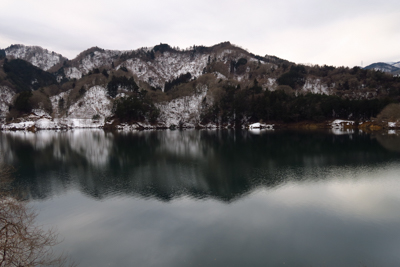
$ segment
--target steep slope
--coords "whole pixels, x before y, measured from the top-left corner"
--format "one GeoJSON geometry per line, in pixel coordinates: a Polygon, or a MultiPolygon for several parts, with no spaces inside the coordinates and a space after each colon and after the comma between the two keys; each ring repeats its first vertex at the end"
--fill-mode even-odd
{"type": "Polygon", "coordinates": [[[395,67],[400,68],[400,60],[399,62],[391,63],[391,65],[395,67]]]}
{"type": "Polygon", "coordinates": [[[96,115],[99,115],[99,118],[103,119],[111,115],[112,102],[110,100],[107,96],[105,88],[100,86],[94,86],[87,91],[84,95],[82,99],[69,107],[68,112],[68,117],[75,118],[91,118],[96,115]]]}
{"type": "Polygon", "coordinates": [[[15,94],[15,92],[10,88],[6,86],[0,86],[0,117],[5,117],[7,114],[9,110],[9,106],[12,104],[12,100],[15,94]]]}
{"type": "Polygon", "coordinates": [[[139,58],[128,59],[116,68],[125,67],[138,77],[139,80],[147,82],[154,87],[164,89],[165,82],[172,80],[183,74],[190,73],[192,77],[199,77],[207,64],[208,54],[203,55],[197,54],[190,55],[189,53],[169,52],[165,52],[156,56],[154,60],[146,61],[139,58]]]}
{"type": "Polygon", "coordinates": [[[113,62],[119,59],[122,54],[127,53],[127,51],[109,50],[102,49],[97,47],[93,47],[86,50],[81,53],[74,59],[68,62],[62,67],[63,71],[62,70],[61,75],[70,79],[80,79],[84,75],[90,74],[88,73],[97,68],[113,69],[113,62]]]}
{"type": "Polygon", "coordinates": [[[19,44],[17,45],[12,45],[5,49],[6,56],[11,59],[13,58],[18,59],[22,59],[29,62],[35,66],[40,68],[46,71],[50,69],[54,66],[58,64],[62,63],[68,59],[64,57],[60,54],[54,53],[56,52],[51,52],[38,46],[27,46],[19,44]]]}
{"type": "Polygon", "coordinates": [[[97,115],[99,119],[104,121],[104,118],[112,115],[111,108],[112,110],[112,104],[111,100],[107,96],[106,89],[101,86],[93,86],[85,92],[83,96],[77,100],[73,101],[73,100],[69,98],[70,91],[64,92],[50,98],[52,104],[54,116],[59,117],[66,117],[76,119],[91,119],[97,115]],[[68,101],[69,102],[73,103],[69,106],[67,106],[68,101]]]}
{"type": "Polygon", "coordinates": [[[200,116],[202,108],[202,102],[206,96],[208,90],[207,86],[198,86],[197,93],[191,96],[186,96],[175,99],[169,102],[164,102],[157,105],[161,112],[159,120],[163,122],[165,127],[177,126],[186,127],[196,127],[200,122],[200,116]]]}
{"type": "Polygon", "coordinates": [[[12,60],[8,60],[4,62],[3,67],[4,71],[7,76],[8,80],[12,81],[15,85],[16,90],[17,92],[33,90],[37,90],[42,87],[49,86],[53,84],[57,84],[55,77],[51,74],[39,68],[24,60],[20,59],[16,59],[12,60]]]}
{"type": "MultiPolygon", "coordinates": [[[[249,63],[258,64],[268,64],[270,68],[277,68],[276,64],[267,62],[280,60],[274,56],[269,59],[255,56],[246,51],[227,42],[210,47],[195,46],[185,50],[181,50],[175,49],[166,44],[161,44],[151,48],[142,48],[130,51],[124,51],[106,50],[95,47],[83,52],[76,58],[68,62],[66,66],[63,66],[63,75],[69,79],[78,79],[85,75],[89,74],[96,69],[117,70],[121,69],[125,71],[129,71],[138,81],[149,84],[152,88],[164,90],[166,82],[172,82],[182,75],[190,73],[191,79],[195,79],[207,72],[214,72],[221,75],[225,78],[228,76],[240,81],[248,78],[247,73],[251,70],[242,66],[249,67],[249,63]]],[[[254,65],[254,69],[258,66],[254,65]]]]}

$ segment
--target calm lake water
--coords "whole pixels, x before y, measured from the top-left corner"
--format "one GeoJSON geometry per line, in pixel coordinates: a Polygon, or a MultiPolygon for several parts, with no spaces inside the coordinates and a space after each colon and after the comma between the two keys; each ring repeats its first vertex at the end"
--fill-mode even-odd
{"type": "Polygon", "coordinates": [[[156,131],[112,134],[97,130],[75,130],[66,132],[41,131],[35,134],[22,132],[0,133],[0,147],[4,161],[17,167],[16,182],[22,189],[25,196],[39,213],[38,223],[46,227],[56,227],[64,241],[55,247],[56,252],[66,252],[81,266],[400,266],[400,135],[394,132],[371,135],[363,133],[336,134],[325,132],[263,131],[156,131]]]}

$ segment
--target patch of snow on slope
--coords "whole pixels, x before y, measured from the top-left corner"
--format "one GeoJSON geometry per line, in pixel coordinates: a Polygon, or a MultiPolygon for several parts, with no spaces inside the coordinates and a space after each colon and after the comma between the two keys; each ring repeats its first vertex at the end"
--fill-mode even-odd
{"type": "Polygon", "coordinates": [[[255,58],[251,57],[249,57],[248,60],[248,62],[252,62],[256,63],[260,62],[260,64],[264,64],[265,62],[255,58]]]}
{"type": "Polygon", "coordinates": [[[66,107],[68,99],[68,98],[71,91],[70,89],[69,91],[60,93],[60,94],[50,97],[50,100],[52,105],[52,109],[55,116],[58,117],[60,116],[59,103],[60,99],[62,99],[64,100],[64,104],[66,107]]]}
{"type": "MultiPolygon", "coordinates": [[[[223,51],[216,55],[215,56],[218,60],[224,62],[226,65],[226,63],[230,63],[231,60],[235,60],[236,61],[241,58],[245,58],[248,62],[252,62],[254,58],[250,57],[247,55],[243,53],[234,50],[228,49],[223,50],[223,51]]],[[[256,58],[255,61],[257,61],[256,58]]]]}
{"type": "Polygon", "coordinates": [[[320,79],[307,79],[303,87],[302,91],[314,93],[312,94],[323,94],[330,95],[330,91],[328,87],[324,84],[322,83],[320,79]]]}
{"type": "Polygon", "coordinates": [[[64,70],[65,76],[71,79],[80,79],[82,76],[82,72],[75,67],[71,67],[69,68],[65,68],[64,70]]]}
{"type": "Polygon", "coordinates": [[[82,59],[77,67],[69,67],[64,69],[65,76],[71,79],[75,78],[80,79],[83,74],[88,74],[88,72],[96,68],[105,67],[111,67],[113,62],[122,54],[127,51],[109,50],[105,50],[103,51],[95,51],[92,53],[90,53],[83,58],[82,59]]]}
{"type": "Polygon", "coordinates": [[[349,93],[344,94],[342,97],[346,97],[350,99],[355,100],[369,99],[377,97],[378,94],[377,91],[358,90],[356,91],[355,91],[354,90],[349,93]]]}
{"type": "Polygon", "coordinates": [[[203,69],[206,67],[208,59],[208,54],[200,55],[196,54],[192,56],[188,53],[172,53],[166,52],[158,56],[154,60],[148,61],[144,61],[138,58],[127,60],[117,67],[117,69],[124,66],[135,74],[141,80],[147,82],[152,86],[159,87],[163,90],[164,88],[165,82],[172,80],[183,74],[190,73],[194,77],[202,76],[203,69]]]}
{"type": "Polygon", "coordinates": [[[9,106],[11,103],[13,96],[14,98],[15,93],[12,89],[6,86],[0,86],[0,116],[6,116],[9,110],[9,106]]]}
{"type": "Polygon", "coordinates": [[[6,49],[6,56],[10,56],[28,61],[35,66],[40,68],[46,71],[63,60],[67,60],[61,55],[47,50],[37,46],[14,45],[6,49]]]}
{"type": "Polygon", "coordinates": [[[181,125],[185,127],[195,127],[200,121],[201,105],[203,100],[206,95],[208,90],[207,86],[203,85],[204,86],[198,86],[199,93],[195,94],[191,96],[186,96],[179,98],[173,100],[169,102],[165,102],[155,105],[160,109],[161,113],[158,121],[164,122],[166,127],[170,127],[172,125],[178,126],[181,125]]]}
{"type": "Polygon", "coordinates": [[[261,85],[263,89],[263,90],[267,90],[272,91],[276,90],[277,85],[276,80],[277,79],[272,78],[268,78],[266,82],[261,85]]]}
{"type": "Polygon", "coordinates": [[[218,72],[213,73],[216,75],[217,79],[227,80],[227,77],[224,75],[218,72]]]}
{"type": "Polygon", "coordinates": [[[50,114],[44,110],[42,109],[32,109],[32,111],[31,112],[35,114],[36,117],[46,117],[51,118],[50,114]]]}
{"type": "MultiPolygon", "coordinates": [[[[160,77],[157,68],[153,67],[151,61],[145,62],[140,59],[136,58],[137,59],[129,59],[124,62],[123,65],[124,66],[135,74],[141,80],[148,83],[152,86],[155,87],[159,87],[163,89],[166,80],[164,77],[160,77]]],[[[119,65],[119,66],[115,68],[118,69],[123,66],[119,65]]]]}
{"type": "Polygon", "coordinates": [[[87,90],[83,97],[75,103],[69,107],[68,112],[68,117],[76,119],[90,119],[96,114],[100,115],[102,121],[106,117],[110,116],[113,113],[111,112],[112,106],[112,102],[107,96],[106,88],[99,86],[94,86],[87,90]]]}
{"type": "Polygon", "coordinates": [[[80,71],[86,74],[91,70],[101,67],[106,66],[110,67],[115,58],[122,54],[123,53],[122,51],[110,50],[105,50],[104,52],[96,51],[95,51],[91,54],[90,54],[83,58],[81,63],[79,67],[80,71]]]}

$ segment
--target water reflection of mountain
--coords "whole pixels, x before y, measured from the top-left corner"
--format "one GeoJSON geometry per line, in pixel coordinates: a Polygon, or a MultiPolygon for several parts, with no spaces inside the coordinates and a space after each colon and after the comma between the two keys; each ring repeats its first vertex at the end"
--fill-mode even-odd
{"type": "Polygon", "coordinates": [[[390,151],[399,152],[400,152],[400,132],[397,132],[393,130],[392,130],[387,133],[389,134],[379,134],[374,136],[381,145],[386,149],[390,151]]]}
{"type": "Polygon", "coordinates": [[[258,136],[246,131],[160,131],[108,134],[100,130],[79,130],[81,131],[24,133],[0,133],[1,149],[5,160],[18,168],[18,182],[22,184],[32,198],[44,198],[59,194],[72,188],[77,188],[89,196],[100,199],[115,195],[151,197],[167,201],[180,196],[188,196],[198,198],[212,197],[225,201],[232,201],[260,186],[272,187],[291,179],[302,180],[313,176],[317,179],[324,178],[320,170],[339,167],[379,164],[400,158],[400,154],[386,149],[375,139],[366,134],[338,136],[323,132],[266,132],[258,136]]]}

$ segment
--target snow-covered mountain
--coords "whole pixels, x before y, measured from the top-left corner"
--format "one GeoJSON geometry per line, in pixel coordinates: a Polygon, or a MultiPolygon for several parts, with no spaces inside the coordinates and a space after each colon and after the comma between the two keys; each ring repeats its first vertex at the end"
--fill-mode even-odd
{"type": "MultiPolygon", "coordinates": [[[[203,47],[195,47],[185,50],[181,50],[175,49],[165,44],[161,44],[151,48],[141,48],[136,50],[126,51],[106,50],[95,47],[87,50],[83,52],[74,59],[70,61],[63,68],[65,77],[69,79],[78,79],[97,68],[102,68],[107,70],[116,69],[114,70],[123,69],[130,71],[135,76],[137,80],[147,83],[151,86],[163,90],[166,82],[171,81],[184,74],[190,73],[193,80],[202,75],[206,67],[212,63],[218,63],[221,70],[225,76],[230,73],[231,63],[236,62],[242,58],[249,62],[257,63],[259,60],[246,51],[227,42],[209,48],[203,47]]],[[[244,75],[237,75],[236,79],[242,79],[244,75]]],[[[271,68],[277,65],[269,63],[271,68]]],[[[267,62],[260,61],[265,65],[267,62]]]]}
{"type": "MultiPolygon", "coordinates": [[[[19,116],[17,112],[11,113],[16,100],[21,92],[32,91],[31,105],[36,114],[26,118],[19,118],[15,125],[9,125],[7,129],[36,127],[38,129],[72,127],[97,127],[113,123],[112,118],[117,103],[131,95],[140,96],[147,95],[159,110],[158,127],[182,126],[193,127],[200,125],[203,112],[226,96],[227,88],[244,91],[243,98],[249,99],[256,94],[261,99],[263,92],[280,90],[291,96],[305,95],[308,93],[340,96],[351,99],[371,99],[390,92],[384,88],[380,89],[366,78],[356,74],[359,68],[349,69],[336,69],[330,66],[310,66],[300,65],[272,56],[258,56],[228,42],[224,42],[210,47],[196,46],[185,49],[174,48],[166,44],[124,51],[103,49],[98,47],[89,48],[70,60],[61,55],[36,46],[13,45],[1,51],[9,60],[0,59],[0,108],[0,117],[15,118],[19,116]],[[115,94],[111,95],[108,90],[115,78],[115,94]]],[[[393,73],[400,72],[400,62],[390,64],[384,63],[375,63],[365,68],[393,73]]],[[[151,127],[149,121],[134,125],[119,125],[120,129],[151,127]]],[[[240,123],[247,123],[251,121],[251,114],[240,118],[240,123]]],[[[238,122],[234,110],[229,123],[238,122]]]]}
{"type": "Polygon", "coordinates": [[[56,52],[51,52],[38,46],[27,46],[18,44],[16,45],[12,45],[4,50],[8,58],[16,58],[25,60],[29,62],[33,65],[38,67],[46,71],[50,69],[54,66],[58,64],[62,63],[68,59],[59,54],[55,53],[56,52]]]}
{"type": "MultiPolygon", "coordinates": [[[[78,125],[86,127],[97,126],[90,121],[95,117],[104,122],[106,118],[112,115],[112,109],[114,100],[107,95],[107,83],[108,79],[103,76],[89,76],[93,73],[120,74],[133,77],[138,84],[145,88],[164,91],[166,83],[170,83],[171,86],[179,83],[173,81],[181,76],[189,74],[189,80],[194,81],[206,72],[210,74],[195,86],[194,94],[190,92],[160,101],[156,104],[160,111],[160,122],[162,126],[181,125],[194,126],[200,122],[200,111],[210,87],[218,81],[230,79],[243,82],[249,81],[250,71],[259,68],[262,64],[266,70],[278,68],[279,59],[275,57],[261,59],[238,47],[226,42],[210,47],[198,46],[183,50],[173,48],[166,44],[161,44],[154,47],[127,51],[107,50],[96,47],[91,48],[80,53],[76,58],[69,60],[60,55],[42,48],[19,45],[13,45],[5,49],[6,55],[9,59],[19,58],[29,62],[45,71],[50,71],[56,75],[58,83],[67,82],[63,87],[62,91],[49,96],[51,106],[52,114],[47,113],[46,118],[53,117],[64,125],[78,125]],[[77,94],[75,83],[86,90],[77,94]],[[67,81],[77,81],[72,83],[67,81]]],[[[8,87],[2,87],[3,94],[2,113],[6,114],[15,92],[8,87]]],[[[276,88],[276,79],[265,75],[258,78],[264,87],[276,88]]],[[[44,123],[40,119],[40,124],[35,126],[45,127],[55,123],[44,123]]],[[[212,104],[214,96],[209,92],[207,103],[212,104]]],[[[309,83],[305,89],[315,90],[309,83]]],[[[125,95],[123,89],[116,99],[125,95]]],[[[21,122],[25,128],[33,125],[21,122]]],[[[30,83],[35,83],[34,79],[30,78],[30,83]]]]}
{"type": "Polygon", "coordinates": [[[400,61],[398,62],[396,62],[392,64],[391,65],[395,67],[400,68],[400,61]]]}
{"type": "Polygon", "coordinates": [[[378,71],[390,73],[396,73],[400,71],[400,62],[392,63],[386,63],[381,62],[377,63],[374,63],[367,66],[363,69],[372,69],[378,71]]]}
{"type": "Polygon", "coordinates": [[[105,50],[97,47],[93,47],[82,52],[76,58],[69,61],[67,63],[63,68],[64,72],[64,77],[71,79],[80,79],[83,75],[87,75],[91,71],[97,68],[102,68],[111,69],[114,61],[118,59],[122,54],[131,52],[129,51],[105,50]]]}
{"type": "MultiPolygon", "coordinates": [[[[224,42],[211,47],[196,46],[183,50],[173,48],[166,44],[162,44],[149,48],[142,48],[134,50],[123,51],[115,50],[107,50],[95,47],[86,50],[79,54],[76,58],[69,60],[61,55],[36,46],[13,45],[5,49],[7,58],[18,58],[23,59],[46,71],[50,71],[57,74],[57,80],[60,81],[64,79],[79,79],[97,69],[109,71],[121,69],[129,71],[134,76],[136,81],[146,83],[152,87],[164,90],[165,83],[172,81],[182,75],[190,73],[192,80],[204,74],[206,68],[220,78],[225,79],[229,76],[240,81],[249,79],[249,71],[256,69],[260,64],[265,65],[270,69],[274,69],[278,68],[278,64],[285,61],[278,58],[267,56],[262,58],[254,55],[239,47],[233,45],[228,42],[224,42]],[[236,64],[240,60],[245,60],[246,68],[238,68],[241,66],[236,64]]],[[[265,86],[268,86],[270,77],[265,77],[265,86]]]]}

